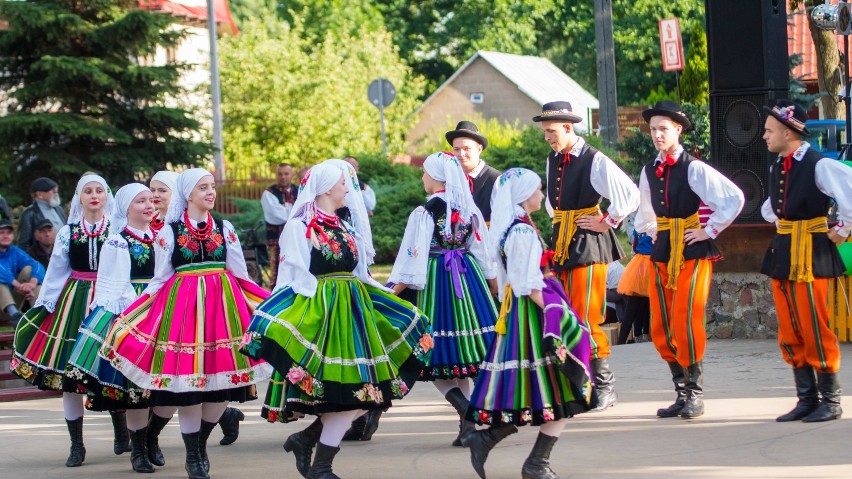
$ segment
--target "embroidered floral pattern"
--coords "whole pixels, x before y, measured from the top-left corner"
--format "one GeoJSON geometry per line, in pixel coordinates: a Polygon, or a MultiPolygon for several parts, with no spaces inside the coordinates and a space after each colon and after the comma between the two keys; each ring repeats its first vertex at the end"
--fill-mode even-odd
{"type": "Polygon", "coordinates": [[[380,389],[371,384],[366,384],[359,390],[354,392],[353,395],[359,400],[363,402],[371,402],[380,403],[384,402],[382,393],[380,389]]]}
{"type": "Polygon", "coordinates": [[[181,254],[185,260],[191,260],[200,255],[207,259],[218,260],[224,256],[225,249],[223,236],[218,229],[218,225],[214,224],[213,232],[209,238],[202,242],[193,238],[185,224],[182,221],[178,226],[178,235],[176,243],[180,248],[181,254]]]}
{"type": "Polygon", "coordinates": [[[400,399],[404,397],[409,391],[408,385],[403,381],[399,379],[396,379],[391,382],[391,390],[393,393],[395,398],[400,399]]]}
{"type": "Polygon", "coordinates": [[[172,379],[167,377],[157,376],[151,381],[151,385],[155,388],[160,389],[164,388],[168,388],[170,383],[171,383],[172,379]]]}
{"type": "Polygon", "coordinates": [[[237,385],[241,383],[249,383],[253,382],[254,378],[254,371],[249,371],[239,374],[236,373],[231,375],[231,379],[230,380],[232,384],[237,385]]]}
{"type": "Polygon", "coordinates": [[[288,372],[287,377],[288,381],[294,385],[299,387],[304,393],[310,396],[318,398],[324,396],[324,388],[322,382],[312,377],[306,370],[299,366],[293,366],[288,372]]]}
{"type": "Polygon", "coordinates": [[[140,267],[145,265],[151,258],[151,247],[131,237],[127,237],[128,249],[132,260],[140,267]]]}
{"type": "Polygon", "coordinates": [[[433,236],[430,247],[442,247],[446,249],[453,249],[466,244],[469,237],[472,233],[472,225],[464,221],[456,210],[453,212],[450,218],[451,224],[451,229],[452,233],[450,237],[445,237],[442,232],[446,221],[446,214],[442,214],[436,221],[435,235],[433,236]]]}
{"type": "MultiPolygon", "coordinates": [[[[89,238],[83,228],[81,223],[70,224],[70,239],[73,244],[80,245],[87,244],[89,238]]],[[[108,228],[102,228],[99,235],[95,239],[101,243],[105,242],[108,236],[108,228]]]]}

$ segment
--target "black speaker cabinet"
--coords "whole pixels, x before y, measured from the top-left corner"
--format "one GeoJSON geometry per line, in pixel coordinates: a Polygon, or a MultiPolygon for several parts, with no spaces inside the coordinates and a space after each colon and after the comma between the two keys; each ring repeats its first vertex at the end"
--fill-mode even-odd
{"type": "Polygon", "coordinates": [[[710,92],[725,91],[789,90],[789,75],[787,41],[787,21],[786,0],[705,0],[705,13],[707,24],[709,86],[710,92]]]}
{"type": "Polygon", "coordinates": [[[711,162],[712,166],[727,176],[743,190],[746,202],[736,224],[757,224],[764,223],[760,210],[762,203],[768,196],[767,187],[770,163],[777,155],[768,152],[765,142],[762,138],[766,115],[762,108],[763,105],[770,105],[779,99],[786,98],[786,92],[767,91],[762,93],[731,92],[730,94],[714,94],[710,96],[711,162]]]}

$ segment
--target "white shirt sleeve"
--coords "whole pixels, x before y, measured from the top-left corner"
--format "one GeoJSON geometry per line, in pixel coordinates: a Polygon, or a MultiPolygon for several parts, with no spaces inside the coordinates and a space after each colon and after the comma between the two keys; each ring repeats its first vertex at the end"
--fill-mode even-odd
{"type": "Polygon", "coordinates": [[[844,237],[848,237],[852,228],[852,168],[837,161],[829,158],[824,158],[816,163],[815,173],[816,185],[822,193],[833,198],[837,204],[837,214],[840,222],[835,228],[838,234],[844,237]]]}
{"type": "Polygon", "coordinates": [[[279,240],[280,257],[277,282],[274,291],[289,286],[298,294],[308,297],[315,297],[318,283],[316,277],[309,270],[312,245],[310,239],[306,237],[307,227],[302,221],[293,220],[286,223],[279,240]]]}
{"type": "Polygon", "coordinates": [[[243,251],[238,237],[232,224],[228,220],[223,220],[223,233],[226,249],[226,269],[233,275],[238,278],[245,280],[252,281],[248,274],[243,251]]]}
{"type": "Polygon", "coordinates": [[[112,234],[107,240],[100,251],[99,265],[109,265],[109,267],[102,267],[98,269],[94,300],[89,308],[93,310],[100,305],[113,314],[120,314],[138,298],[131,284],[130,278],[131,272],[131,260],[127,240],[119,234],[112,234]]]}
{"type": "Polygon", "coordinates": [[[485,228],[481,228],[482,232],[479,232],[480,238],[476,239],[476,234],[472,233],[469,237],[467,247],[471,254],[477,262],[485,278],[490,280],[496,278],[496,267],[493,258],[491,258],[487,248],[488,240],[488,233],[485,228]]]}
{"type": "Polygon", "coordinates": [[[374,210],[377,204],[377,200],[375,192],[369,185],[365,185],[365,189],[361,190],[363,200],[366,208],[370,213],[374,210]]]}
{"type": "Polygon", "coordinates": [[[779,219],[772,208],[771,199],[767,198],[764,202],[761,207],[761,213],[763,217],[767,222],[774,223],[779,219]]]}
{"type": "Polygon", "coordinates": [[[155,269],[154,276],[142,294],[154,295],[175,274],[175,269],[172,264],[172,256],[175,241],[172,228],[167,223],[158,233],[154,243],[154,251],[155,269]]]}
{"type": "Polygon", "coordinates": [[[541,258],[543,251],[538,235],[530,225],[520,224],[513,227],[506,238],[504,249],[507,258],[506,265],[506,275],[508,282],[512,286],[513,294],[517,297],[528,295],[534,290],[540,290],[544,288],[544,279],[540,267],[541,258]]]}
{"type": "Polygon", "coordinates": [[[715,238],[736,219],[746,202],[742,190],[723,174],[701,161],[693,161],[689,164],[688,181],[690,187],[713,212],[708,219],[704,228],[706,232],[711,238],[715,238]]]}
{"type": "MultiPolygon", "coordinates": [[[[552,218],[554,217],[554,210],[552,206],[550,197],[549,196],[549,183],[545,192],[546,199],[545,197],[545,209],[548,215],[552,218]]],[[[549,180],[549,166],[550,162],[548,157],[546,160],[546,167],[545,182],[549,180]]]]}
{"type": "Polygon", "coordinates": [[[39,295],[33,307],[44,306],[49,312],[53,312],[56,306],[56,303],[66,283],[72,272],[69,259],[70,237],[70,226],[64,225],[60,229],[55,241],[53,249],[39,295]]]}
{"type": "Polygon", "coordinates": [[[412,289],[422,290],[426,283],[430,245],[435,225],[432,216],[423,206],[419,206],[410,214],[401,244],[388,281],[395,284],[405,284],[412,289]]]}
{"type": "Polygon", "coordinates": [[[289,217],[293,205],[290,202],[282,205],[274,195],[268,191],[264,191],[261,197],[261,204],[264,215],[264,220],[268,223],[274,225],[280,225],[285,223],[289,217]]]}
{"type": "Polygon", "coordinates": [[[640,203],[634,221],[634,228],[637,233],[646,233],[652,236],[656,236],[657,224],[657,218],[653,208],[650,190],[650,186],[645,171],[644,167],[640,173],[639,191],[640,203]]]}
{"type": "Polygon", "coordinates": [[[594,189],[602,196],[610,201],[605,222],[614,228],[628,215],[638,208],[640,201],[639,191],[635,184],[625,172],[612,160],[599,151],[594,155],[590,177],[590,181],[594,189]]]}

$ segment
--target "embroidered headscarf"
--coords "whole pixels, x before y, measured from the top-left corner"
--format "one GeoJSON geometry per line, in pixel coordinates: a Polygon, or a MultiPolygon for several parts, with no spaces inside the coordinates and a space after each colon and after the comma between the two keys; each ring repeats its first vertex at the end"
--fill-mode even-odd
{"type": "Polygon", "coordinates": [[[174,194],[177,188],[177,180],[180,174],[170,171],[162,170],[164,171],[159,171],[151,178],[150,182],[157,181],[164,183],[174,194]]]}
{"type": "Polygon", "coordinates": [[[534,171],[522,168],[511,168],[502,174],[495,183],[492,201],[492,214],[489,235],[489,251],[493,258],[499,258],[500,252],[500,243],[516,217],[524,214],[520,204],[527,200],[534,193],[541,188],[541,179],[534,171]]]}
{"type": "Polygon", "coordinates": [[[139,194],[145,192],[150,192],[149,188],[142,184],[138,183],[131,183],[122,187],[115,194],[116,210],[112,217],[111,226],[111,233],[116,234],[120,234],[127,225],[128,219],[128,210],[132,203],[139,194]]]}
{"type": "Polygon", "coordinates": [[[343,172],[346,182],[348,193],[345,198],[345,205],[348,209],[350,213],[352,225],[362,241],[359,245],[359,254],[364,256],[368,265],[372,264],[375,254],[372,237],[371,226],[369,220],[369,215],[363,199],[363,195],[357,174],[354,168],[349,162],[339,159],[330,159],[323,162],[339,166],[343,172]]]}
{"type": "Polygon", "coordinates": [[[206,176],[212,176],[212,173],[202,168],[193,168],[184,171],[178,177],[175,188],[172,193],[172,199],[171,199],[165,220],[166,224],[170,224],[181,220],[182,216],[188,205],[188,199],[191,193],[200,180],[206,176]]]}
{"type": "Polygon", "coordinates": [[[104,178],[98,175],[91,174],[82,176],[77,184],[72,202],[67,224],[74,224],[80,222],[83,218],[84,209],[81,200],[81,194],[86,184],[93,182],[99,183],[106,190],[106,202],[103,213],[107,220],[111,222],[115,209],[115,200],[111,191],[104,178]]]}
{"type": "Polygon", "coordinates": [[[437,152],[428,156],[424,162],[423,168],[429,176],[445,185],[444,199],[447,205],[447,219],[443,226],[443,236],[448,237],[452,235],[451,223],[450,218],[453,209],[457,210],[464,221],[472,224],[480,237],[484,238],[485,232],[485,223],[480,211],[475,205],[467,178],[458,160],[453,154],[446,152],[437,152]]]}

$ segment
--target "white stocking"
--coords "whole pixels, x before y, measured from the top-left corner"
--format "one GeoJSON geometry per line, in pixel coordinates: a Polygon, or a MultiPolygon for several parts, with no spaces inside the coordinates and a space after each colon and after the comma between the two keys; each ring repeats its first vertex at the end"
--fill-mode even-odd
{"type": "Polygon", "coordinates": [[[458,387],[454,379],[449,380],[443,379],[437,379],[433,381],[434,385],[439,392],[444,396],[452,389],[458,387]]]}
{"type": "Polygon", "coordinates": [[[162,418],[171,419],[177,411],[177,407],[173,406],[156,406],[152,408],[154,414],[162,418]]]}
{"type": "Polygon", "coordinates": [[[546,435],[553,437],[559,437],[562,431],[567,423],[568,419],[564,418],[559,420],[555,421],[548,422],[540,426],[540,432],[546,435]]]}
{"type": "Polygon", "coordinates": [[[63,408],[65,419],[71,421],[81,418],[84,414],[84,396],[80,394],[63,392],[63,408]]]}
{"type": "Polygon", "coordinates": [[[128,409],[126,412],[126,417],[127,427],[129,431],[137,431],[146,427],[147,427],[149,418],[149,409],[145,408],[143,409],[128,409]]]}
{"type": "Polygon", "coordinates": [[[202,404],[202,409],[201,418],[205,421],[209,423],[218,423],[221,416],[229,404],[228,400],[224,402],[220,402],[214,403],[206,402],[202,404]]]}
{"type": "Polygon", "coordinates": [[[326,413],[321,416],[323,427],[320,440],[325,445],[333,447],[338,447],[343,437],[353,421],[367,412],[366,410],[355,410],[349,411],[326,413]]]}
{"type": "Polygon", "coordinates": [[[466,378],[464,379],[456,379],[455,381],[457,386],[462,392],[465,397],[469,400],[471,396],[472,390],[471,385],[472,381],[466,378]]]}
{"type": "Polygon", "coordinates": [[[195,405],[178,407],[178,411],[180,430],[182,434],[187,434],[196,433],[200,431],[202,415],[202,404],[195,405]]]}

